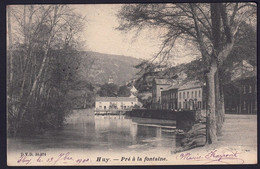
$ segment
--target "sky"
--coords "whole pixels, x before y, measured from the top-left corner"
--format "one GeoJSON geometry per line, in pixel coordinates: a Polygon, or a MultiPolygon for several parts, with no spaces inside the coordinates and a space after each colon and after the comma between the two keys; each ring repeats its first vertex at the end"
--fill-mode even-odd
{"type": "MultiPolygon", "coordinates": [[[[119,24],[116,15],[122,5],[120,4],[90,4],[86,5],[73,5],[74,10],[86,17],[87,22],[85,24],[85,28],[81,38],[85,41],[84,49],[89,51],[93,51],[102,53],[111,54],[130,56],[137,58],[147,59],[151,59],[159,50],[161,41],[159,40],[160,31],[156,30],[144,30],[136,37],[134,32],[125,33],[115,29],[119,24]]],[[[175,64],[192,61],[197,55],[193,51],[190,46],[182,43],[177,43],[175,48],[173,52],[176,56],[172,60],[175,64]]]]}

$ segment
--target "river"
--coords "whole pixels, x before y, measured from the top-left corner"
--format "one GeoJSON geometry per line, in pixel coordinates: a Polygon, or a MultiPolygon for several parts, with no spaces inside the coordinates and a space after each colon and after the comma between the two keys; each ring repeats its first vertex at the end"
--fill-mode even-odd
{"type": "Polygon", "coordinates": [[[73,114],[66,120],[66,124],[62,129],[50,131],[43,134],[36,135],[32,137],[18,138],[8,138],[8,151],[28,151],[58,149],[66,150],[69,149],[92,150],[97,151],[101,150],[112,151],[133,151],[140,152],[150,150],[160,150],[164,149],[174,150],[178,143],[175,133],[176,129],[175,127],[176,122],[171,120],[162,120],[143,118],[130,117],[122,115],[108,115],[100,116],[90,115],[83,112],[80,112],[73,114]]]}

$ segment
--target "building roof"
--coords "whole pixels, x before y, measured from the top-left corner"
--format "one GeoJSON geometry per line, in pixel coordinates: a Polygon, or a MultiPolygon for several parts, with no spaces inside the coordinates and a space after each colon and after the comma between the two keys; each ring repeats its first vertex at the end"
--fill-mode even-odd
{"type": "Polygon", "coordinates": [[[178,89],[180,86],[180,84],[179,83],[175,83],[171,85],[163,90],[161,91],[166,91],[174,89],[178,89]]]}
{"type": "Polygon", "coordinates": [[[168,85],[172,84],[173,80],[171,79],[156,79],[158,78],[154,79],[155,83],[158,84],[163,84],[168,85]]]}
{"type": "Polygon", "coordinates": [[[131,102],[136,101],[136,97],[96,97],[96,102],[131,102]]]}
{"type": "Polygon", "coordinates": [[[179,87],[179,90],[183,90],[187,89],[194,88],[202,87],[203,86],[203,82],[196,80],[194,81],[188,81],[187,83],[183,84],[179,87]]]}
{"type": "Polygon", "coordinates": [[[135,86],[131,86],[133,87],[129,90],[133,93],[137,92],[137,88],[136,90],[135,86]]]}
{"type": "Polygon", "coordinates": [[[232,80],[232,81],[245,80],[243,79],[253,78],[257,78],[257,72],[255,71],[248,71],[246,72],[245,72],[238,77],[232,80]]]}

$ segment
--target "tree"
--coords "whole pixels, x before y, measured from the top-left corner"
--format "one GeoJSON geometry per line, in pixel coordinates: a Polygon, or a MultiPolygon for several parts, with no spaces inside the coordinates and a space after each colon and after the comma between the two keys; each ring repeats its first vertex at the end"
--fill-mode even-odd
{"type": "Polygon", "coordinates": [[[217,139],[217,133],[221,133],[224,117],[224,99],[219,78],[219,68],[223,65],[233,48],[236,35],[242,21],[245,21],[252,17],[255,22],[256,14],[255,3],[213,3],[209,4],[203,3],[200,4],[196,3],[184,3],[182,4],[178,3],[176,4],[141,4],[127,5],[123,6],[118,15],[120,22],[118,29],[124,31],[135,30],[139,31],[145,28],[162,29],[165,33],[160,37],[163,39],[160,51],[158,53],[155,57],[160,57],[164,60],[169,60],[171,53],[177,39],[193,43],[197,48],[200,51],[203,62],[205,78],[207,86],[207,116],[208,122],[207,129],[207,143],[214,143],[217,139]]]}
{"type": "Polygon", "coordinates": [[[99,91],[98,92],[99,96],[104,97],[113,97],[117,96],[118,92],[118,86],[115,84],[111,83],[109,84],[107,83],[101,86],[99,91]]]}
{"type": "Polygon", "coordinates": [[[121,86],[120,85],[118,92],[117,93],[119,97],[129,97],[131,94],[131,92],[129,88],[125,85],[121,86]]]}
{"type": "Polygon", "coordinates": [[[73,85],[73,90],[71,90],[69,91],[69,95],[73,103],[73,108],[85,108],[83,109],[91,108],[93,107],[95,103],[95,99],[94,95],[95,95],[94,89],[95,89],[93,85],[89,82],[80,80],[76,82],[78,83],[73,85]]]}
{"type": "Polygon", "coordinates": [[[170,78],[174,78],[166,71],[160,71],[161,68],[165,68],[168,66],[164,65],[161,65],[157,63],[151,63],[148,61],[144,61],[135,66],[136,69],[139,69],[139,72],[136,74],[138,78],[137,78],[135,82],[135,86],[138,90],[140,93],[145,92],[151,92],[152,88],[152,83],[154,78],[164,78],[162,77],[166,75],[170,78]],[[159,68],[159,72],[158,70],[159,68]]]}
{"type": "Polygon", "coordinates": [[[227,82],[231,78],[229,74],[231,73],[230,70],[231,68],[232,70],[234,61],[238,62],[242,62],[244,60],[248,61],[251,65],[256,67],[257,63],[257,59],[256,54],[257,50],[257,39],[256,28],[249,24],[245,22],[242,22],[237,34],[236,37],[235,41],[234,46],[230,54],[225,62],[222,67],[222,71],[226,74],[224,75],[230,78],[225,79],[227,82]]]}
{"type": "Polygon", "coordinates": [[[8,85],[9,91],[7,95],[12,98],[10,102],[8,100],[8,120],[9,132],[16,134],[19,133],[26,133],[23,131],[36,131],[59,127],[62,125],[65,117],[71,110],[71,104],[67,94],[73,87],[75,82],[79,79],[77,73],[80,61],[78,52],[75,49],[77,34],[81,31],[82,21],[80,15],[77,15],[69,6],[63,5],[26,5],[22,6],[9,6],[8,13],[11,12],[12,24],[13,42],[9,44],[9,49],[13,56],[8,58],[8,62],[13,69],[9,69],[8,74],[13,74],[13,79],[10,85],[8,85]]]}
{"type": "Polygon", "coordinates": [[[145,98],[141,95],[136,96],[138,97],[138,101],[139,99],[140,101],[143,105],[144,108],[150,108],[152,103],[152,97],[150,96],[147,97],[149,98],[145,98]]]}

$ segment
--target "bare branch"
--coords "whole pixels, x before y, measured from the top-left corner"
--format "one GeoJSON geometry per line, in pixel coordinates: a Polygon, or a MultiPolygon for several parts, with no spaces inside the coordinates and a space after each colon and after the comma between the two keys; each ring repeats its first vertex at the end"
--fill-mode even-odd
{"type": "Polygon", "coordinates": [[[190,7],[192,11],[193,15],[193,16],[195,27],[197,34],[197,39],[199,44],[200,50],[202,54],[202,58],[205,60],[206,64],[210,65],[209,64],[210,61],[209,57],[209,53],[208,53],[204,43],[203,40],[201,30],[198,24],[198,21],[196,15],[197,14],[195,8],[194,10],[193,4],[190,4],[190,7]]]}

